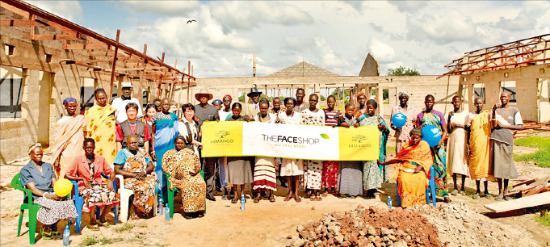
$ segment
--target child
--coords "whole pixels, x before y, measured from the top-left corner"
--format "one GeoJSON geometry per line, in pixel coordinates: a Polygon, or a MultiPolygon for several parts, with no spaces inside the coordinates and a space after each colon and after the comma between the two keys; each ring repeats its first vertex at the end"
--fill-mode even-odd
{"type": "MultiPolygon", "coordinates": [[[[322,186],[326,189],[322,196],[326,197],[330,190],[333,195],[337,186],[339,169],[339,161],[323,161],[322,180],[322,186]]],[[[327,107],[324,111],[326,120],[324,125],[334,127],[338,126],[338,120],[342,115],[340,110],[334,108],[336,100],[334,95],[330,95],[327,99],[327,107]]]]}

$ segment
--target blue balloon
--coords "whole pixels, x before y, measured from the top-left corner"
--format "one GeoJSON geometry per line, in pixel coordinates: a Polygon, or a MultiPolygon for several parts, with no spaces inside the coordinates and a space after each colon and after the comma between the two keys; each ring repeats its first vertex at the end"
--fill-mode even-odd
{"type": "Polygon", "coordinates": [[[392,118],[392,123],[396,128],[400,128],[404,126],[406,124],[407,120],[406,116],[405,115],[401,113],[396,113],[398,114],[394,114],[392,118]]]}
{"type": "Polygon", "coordinates": [[[423,140],[425,141],[431,146],[429,147],[434,147],[438,145],[441,140],[442,136],[442,134],[438,127],[437,127],[433,125],[426,125],[422,128],[423,140]]]}

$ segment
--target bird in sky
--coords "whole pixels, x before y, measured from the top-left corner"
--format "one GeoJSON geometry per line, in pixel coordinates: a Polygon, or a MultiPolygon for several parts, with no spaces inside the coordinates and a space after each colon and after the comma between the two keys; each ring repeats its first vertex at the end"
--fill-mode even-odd
{"type": "Polygon", "coordinates": [[[193,23],[191,22],[196,22],[196,20],[192,19],[194,20],[189,20],[188,19],[187,24],[193,23]]]}

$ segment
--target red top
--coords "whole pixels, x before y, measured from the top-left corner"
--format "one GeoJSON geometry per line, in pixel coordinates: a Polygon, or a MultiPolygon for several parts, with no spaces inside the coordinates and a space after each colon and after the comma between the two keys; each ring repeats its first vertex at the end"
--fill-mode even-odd
{"type": "MultiPolygon", "coordinates": [[[[67,171],[66,174],[73,176],[81,177],[89,181],[91,180],[92,176],[87,160],[85,155],[82,155],[75,158],[73,162],[67,171]]],[[[102,172],[106,176],[110,176],[115,171],[111,168],[110,164],[106,162],[105,158],[99,155],[95,154],[94,165],[94,171],[93,178],[97,184],[106,184],[101,176],[102,172]]],[[[84,182],[79,181],[79,191],[81,192],[86,189],[84,182]]]]}
{"type": "MultiPolygon", "coordinates": [[[[118,142],[122,142],[124,138],[122,129],[120,126],[120,124],[117,124],[116,129],[116,141],[118,142]]],[[[149,141],[152,137],[150,133],[149,129],[146,123],[143,124],[145,124],[144,133],[144,142],[145,142],[149,141]]],[[[132,132],[132,134],[136,135],[137,128],[137,124],[135,124],[129,123],[129,126],[132,132]]]]}

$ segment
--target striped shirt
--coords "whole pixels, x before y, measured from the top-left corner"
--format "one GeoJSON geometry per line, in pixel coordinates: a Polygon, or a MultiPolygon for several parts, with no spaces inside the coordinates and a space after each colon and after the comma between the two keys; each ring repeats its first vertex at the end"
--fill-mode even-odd
{"type": "Polygon", "coordinates": [[[338,126],[338,117],[339,119],[342,115],[343,114],[339,111],[341,110],[334,109],[331,111],[330,112],[326,109],[324,109],[325,115],[326,115],[325,122],[325,126],[338,126]]]}

